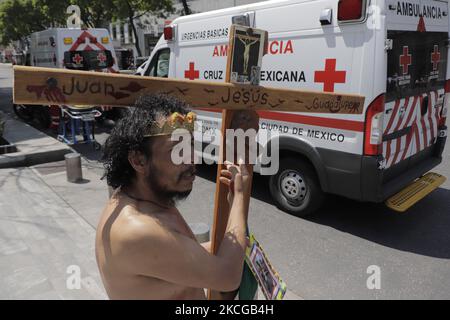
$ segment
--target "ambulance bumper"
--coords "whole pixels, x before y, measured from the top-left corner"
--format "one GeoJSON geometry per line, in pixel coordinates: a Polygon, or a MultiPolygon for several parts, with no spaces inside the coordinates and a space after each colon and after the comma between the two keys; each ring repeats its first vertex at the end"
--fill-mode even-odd
{"type": "Polygon", "coordinates": [[[447,128],[443,126],[435,144],[413,156],[388,169],[383,168],[383,160],[381,156],[364,156],[342,152],[338,152],[326,149],[317,149],[324,164],[322,171],[319,175],[322,187],[325,192],[338,195],[360,201],[375,202],[379,203],[384,201],[404,188],[411,182],[427,173],[442,162],[442,155],[446,140],[446,132],[447,128]]]}
{"type": "MultiPolygon", "coordinates": [[[[401,190],[411,182],[427,173],[442,162],[442,155],[446,141],[446,135],[442,134],[437,139],[436,143],[432,146],[411,157],[392,168],[386,170],[378,168],[382,157],[377,157],[363,156],[361,164],[361,201],[382,202],[401,190]]],[[[445,127],[439,129],[446,132],[447,128],[445,127]]]]}
{"type": "Polygon", "coordinates": [[[383,182],[384,170],[377,169],[379,160],[375,157],[363,156],[362,160],[361,181],[361,201],[376,202],[382,202],[384,201],[401,190],[411,182],[428,172],[441,163],[443,157],[431,157],[417,164],[412,168],[408,168],[408,170],[386,182],[383,182]]]}

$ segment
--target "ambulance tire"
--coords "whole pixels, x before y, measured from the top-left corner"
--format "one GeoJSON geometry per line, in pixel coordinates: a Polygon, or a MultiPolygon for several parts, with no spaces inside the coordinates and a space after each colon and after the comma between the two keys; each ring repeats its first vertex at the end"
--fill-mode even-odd
{"type": "Polygon", "coordinates": [[[313,213],[319,209],[323,204],[325,200],[325,195],[322,190],[314,168],[309,162],[303,159],[295,157],[288,157],[280,159],[280,166],[277,174],[270,177],[270,192],[278,208],[288,213],[299,217],[303,217],[313,213]]]}

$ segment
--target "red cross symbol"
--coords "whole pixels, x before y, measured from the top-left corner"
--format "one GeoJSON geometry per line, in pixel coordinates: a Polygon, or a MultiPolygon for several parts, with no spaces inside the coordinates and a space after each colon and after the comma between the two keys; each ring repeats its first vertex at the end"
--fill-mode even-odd
{"type": "Polygon", "coordinates": [[[324,83],[323,91],[328,92],[334,92],[334,87],[335,83],[345,83],[346,71],[336,71],[336,59],[326,59],[325,64],[325,71],[315,71],[314,82],[320,83],[324,83]]]}
{"type": "Polygon", "coordinates": [[[412,59],[412,55],[408,53],[409,49],[408,46],[403,46],[403,53],[404,54],[400,55],[400,66],[402,66],[402,71],[403,75],[408,74],[409,72],[409,65],[411,65],[412,59]]]}
{"type": "Polygon", "coordinates": [[[440,54],[438,45],[434,45],[434,50],[431,54],[431,58],[433,66],[433,70],[437,70],[439,62],[440,62],[440,58],[441,54],[440,54]]]}
{"type": "Polygon", "coordinates": [[[190,62],[189,65],[189,70],[186,70],[185,73],[185,78],[187,78],[191,80],[194,80],[199,78],[199,70],[195,70],[194,62],[190,62]]]}
{"type": "Polygon", "coordinates": [[[104,53],[100,52],[97,56],[97,60],[102,63],[106,61],[107,59],[104,53]]]}
{"type": "Polygon", "coordinates": [[[84,60],[83,57],[78,54],[77,55],[76,53],[72,59],[77,65],[79,64],[84,60]]]}

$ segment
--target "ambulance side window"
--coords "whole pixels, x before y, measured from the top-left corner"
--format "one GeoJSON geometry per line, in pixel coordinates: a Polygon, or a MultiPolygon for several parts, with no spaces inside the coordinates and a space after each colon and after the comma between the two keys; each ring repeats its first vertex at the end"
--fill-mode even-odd
{"type": "Polygon", "coordinates": [[[170,50],[169,48],[165,48],[160,50],[155,54],[150,63],[150,64],[145,73],[145,76],[162,77],[166,78],[167,76],[168,78],[169,70],[170,54],[170,50]]]}

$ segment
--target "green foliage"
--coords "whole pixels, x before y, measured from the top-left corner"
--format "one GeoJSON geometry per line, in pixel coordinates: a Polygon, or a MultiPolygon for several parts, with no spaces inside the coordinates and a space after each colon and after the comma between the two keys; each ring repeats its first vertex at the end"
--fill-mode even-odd
{"type": "Polygon", "coordinates": [[[81,18],[85,26],[89,28],[102,27],[107,27],[112,20],[115,13],[116,9],[114,5],[114,0],[72,0],[70,4],[77,4],[80,8],[81,14],[81,18]]]}
{"type": "Polygon", "coordinates": [[[160,17],[164,17],[166,13],[170,13],[174,11],[173,4],[172,0],[113,0],[115,7],[115,11],[114,18],[119,19],[126,19],[131,17],[129,16],[135,17],[137,13],[149,12],[160,17]]]}
{"type": "Polygon", "coordinates": [[[42,9],[37,7],[39,0],[34,1],[28,0],[7,0],[0,4],[0,40],[1,44],[6,45],[13,41],[22,39],[33,32],[42,30],[52,23],[56,23],[56,19],[47,17],[45,15],[45,5],[42,9]]]}
{"type": "MultiPolygon", "coordinates": [[[[159,17],[165,17],[166,13],[170,13],[174,12],[172,0],[113,0],[115,8],[113,18],[116,20],[128,20],[131,26],[133,32],[137,40],[136,25],[134,19],[144,13],[151,13],[159,17]]],[[[143,55],[142,54],[138,40],[135,45],[139,56],[143,55]]]]}
{"type": "Polygon", "coordinates": [[[71,4],[77,4],[80,8],[82,21],[86,27],[105,27],[113,20],[133,19],[142,14],[148,12],[161,16],[168,12],[173,12],[173,5],[172,0],[56,0],[0,0],[0,44],[7,45],[12,41],[20,40],[30,35],[31,33],[44,30],[50,27],[65,27],[68,16],[66,12],[67,7],[71,4]]]}

